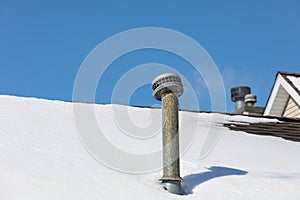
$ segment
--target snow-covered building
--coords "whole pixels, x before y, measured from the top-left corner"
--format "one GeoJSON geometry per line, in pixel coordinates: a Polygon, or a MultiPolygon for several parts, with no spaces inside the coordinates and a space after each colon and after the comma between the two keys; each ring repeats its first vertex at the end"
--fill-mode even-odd
{"type": "MultiPolygon", "coordinates": [[[[132,155],[144,155],[161,150],[162,145],[160,128],[161,110],[117,105],[96,105],[0,95],[0,200],[63,200],[70,199],[74,200],[123,199],[207,199],[250,200],[279,199],[300,200],[300,194],[300,122],[297,112],[299,108],[299,74],[279,72],[277,76],[273,89],[263,116],[259,116],[182,111],[179,112],[180,120],[179,124],[181,143],[181,173],[184,196],[179,196],[166,192],[158,180],[161,176],[162,168],[143,173],[122,173],[122,168],[111,167],[106,163],[99,161],[95,157],[82,142],[82,134],[87,135],[94,130],[88,128],[85,132],[80,132],[74,114],[74,105],[79,106],[81,111],[93,108],[93,115],[101,128],[104,137],[119,150],[126,152],[132,155]],[[295,107],[296,112],[288,112],[295,107]]],[[[127,167],[136,167],[144,163],[125,158],[127,167]]],[[[113,158],[118,158],[118,154],[113,153],[104,148],[102,152],[113,158]]],[[[118,164],[122,164],[121,158],[118,164]]]]}
{"type": "MultiPolygon", "coordinates": [[[[99,162],[84,148],[77,131],[77,126],[74,120],[73,103],[38,99],[7,96],[0,96],[0,200],[54,200],[63,200],[70,199],[74,200],[123,199],[226,199],[230,200],[235,199],[283,199],[296,200],[300,199],[299,189],[300,181],[300,143],[291,141],[275,136],[265,136],[266,130],[276,130],[285,133],[299,130],[300,121],[283,121],[279,119],[267,117],[257,117],[211,113],[180,111],[180,129],[181,141],[188,137],[193,139],[187,149],[181,151],[181,172],[183,188],[185,193],[184,197],[177,196],[166,192],[158,181],[161,176],[161,169],[137,174],[123,173],[99,162]],[[255,130],[254,134],[248,134],[249,130],[255,130]]],[[[147,133],[147,128],[161,117],[161,109],[142,108],[114,105],[100,105],[80,104],[82,109],[94,108],[94,113],[104,134],[113,145],[124,151],[139,155],[143,155],[161,149],[161,134],[147,133]],[[134,137],[128,137],[123,131],[129,130],[131,124],[138,124],[136,133],[140,133],[150,137],[139,140],[134,137]]],[[[152,130],[158,130],[161,125],[157,123],[152,130]]],[[[134,166],[141,163],[126,160],[134,166]]],[[[117,156],[110,153],[111,158],[117,156]]]]}

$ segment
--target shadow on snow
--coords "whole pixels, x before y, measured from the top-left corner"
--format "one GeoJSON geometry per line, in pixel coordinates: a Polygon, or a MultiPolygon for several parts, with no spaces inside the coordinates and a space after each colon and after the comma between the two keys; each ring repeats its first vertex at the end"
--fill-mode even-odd
{"type": "Polygon", "coordinates": [[[184,195],[193,194],[193,189],[199,185],[203,183],[212,179],[225,176],[238,175],[245,175],[249,172],[241,170],[232,168],[216,166],[213,166],[207,169],[211,170],[206,172],[195,174],[191,174],[184,177],[183,176],[182,184],[184,195]]]}

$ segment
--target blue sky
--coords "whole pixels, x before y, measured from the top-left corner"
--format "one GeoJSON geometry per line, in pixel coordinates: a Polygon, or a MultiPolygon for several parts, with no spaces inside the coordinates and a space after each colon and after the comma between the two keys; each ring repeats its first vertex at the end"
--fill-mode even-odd
{"type": "MultiPolygon", "coordinates": [[[[167,1],[76,1],[0,0],[0,94],[5,94],[71,101],[74,81],[81,64],[87,55],[100,43],[114,34],[130,29],[144,27],[161,27],[175,30],[187,35],[195,40],[204,47],[216,64],[223,78],[227,95],[226,103],[228,113],[233,110],[234,106],[230,99],[230,88],[239,85],[248,85],[258,97],[257,105],[264,106],[271,90],[277,71],[291,71],[300,72],[300,61],[299,57],[300,49],[300,0],[238,1],[167,1]]],[[[157,50],[148,49],[129,53],[116,60],[106,72],[99,83],[96,95],[96,103],[111,103],[111,96],[112,92],[117,81],[124,73],[138,65],[149,63],[160,63],[182,71],[189,80],[196,92],[201,110],[211,110],[209,92],[201,78],[193,75],[192,69],[186,61],[173,54],[157,50]]],[[[132,95],[129,102],[114,100],[113,103],[136,105],[153,105],[159,103],[153,99],[150,83],[138,88],[132,95]]],[[[149,79],[146,74],[140,79],[149,79]]],[[[182,108],[191,108],[187,106],[182,108]]]]}

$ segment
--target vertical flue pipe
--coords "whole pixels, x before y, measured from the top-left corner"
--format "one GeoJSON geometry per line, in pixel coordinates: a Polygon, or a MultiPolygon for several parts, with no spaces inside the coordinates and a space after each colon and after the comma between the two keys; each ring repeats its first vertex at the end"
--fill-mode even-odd
{"type": "Polygon", "coordinates": [[[163,158],[163,175],[161,179],[160,179],[165,186],[168,191],[175,194],[182,194],[181,182],[180,171],[179,148],[179,141],[178,108],[178,98],[183,92],[183,88],[180,77],[175,74],[171,73],[165,73],[167,74],[162,74],[153,80],[152,84],[153,94],[155,98],[162,101],[162,122],[163,158]]]}

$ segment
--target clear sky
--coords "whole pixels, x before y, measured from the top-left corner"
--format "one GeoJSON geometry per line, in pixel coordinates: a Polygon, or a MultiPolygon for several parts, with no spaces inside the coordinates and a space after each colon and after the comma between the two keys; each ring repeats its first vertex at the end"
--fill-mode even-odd
{"type": "MultiPolygon", "coordinates": [[[[81,64],[87,55],[101,42],[113,35],[129,29],[144,27],[161,27],[175,30],[187,35],[195,40],[204,47],[216,64],[223,78],[227,95],[227,111],[231,112],[235,107],[230,100],[230,88],[239,85],[248,85],[258,97],[257,105],[264,106],[270,93],[277,71],[287,71],[300,72],[300,0],[243,1],[239,0],[229,1],[202,0],[186,1],[167,0],[137,1],[100,1],[62,1],[54,0],[50,1],[28,0],[0,0],[0,94],[5,94],[71,101],[74,81],[81,64]]],[[[96,103],[111,103],[111,94],[117,81],[124,73],[138,65],[149,63],[160,63],[177,69],[189,69],[189,64],[177,56],[166,52],[148,49],[148,50],[132,52],[119,58],[112,64],[99,84],[96,96],[96,103]],[[101,84],[106,85],[101,90],[101,84]]],[[[150,84],[146,84],[135,91],[132,95],[129,102],[119,102],[115,99],[112,103],[148,106],[159,103],[153,99],[150,84]]],[[[211,110],[209,92],[201,78],[187,75],[192,71],[186,70],[186,74],[197,94],[201,110],[211,110]]],[[[141,79],[153,79],[146,74],[141,79]]]]}

